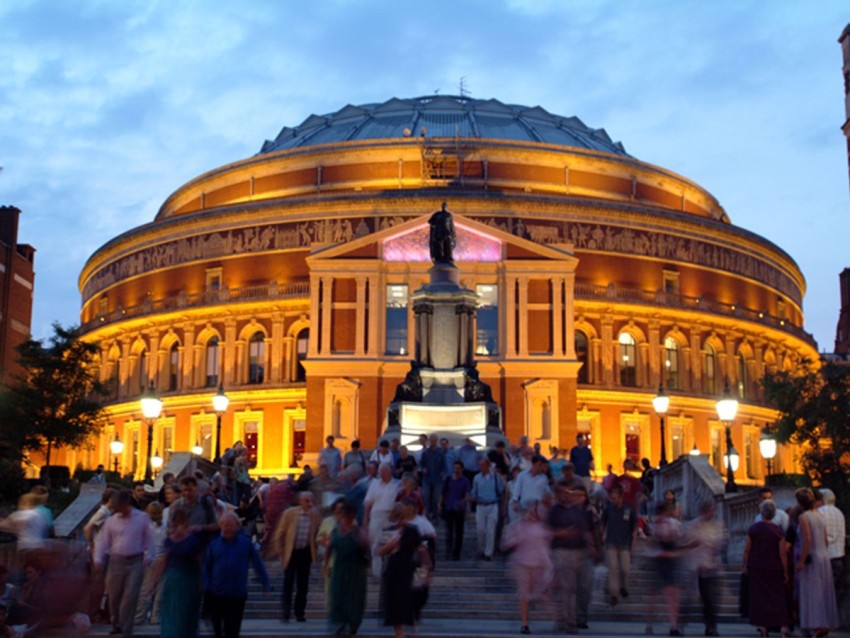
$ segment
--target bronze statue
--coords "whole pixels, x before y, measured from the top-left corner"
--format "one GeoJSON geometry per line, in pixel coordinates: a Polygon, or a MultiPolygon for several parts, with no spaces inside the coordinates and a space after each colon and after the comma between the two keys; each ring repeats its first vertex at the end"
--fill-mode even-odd
{"type": "Polygon", "coordinates": [[[433,213],[429,220],[430,230],[430,236],[429,240],[431,260],[435,263],[453,263],[453,250],[455,246],[456,235],[451,213],[447,209],[447,204],[444,202],[440,211],[433,213]]]}

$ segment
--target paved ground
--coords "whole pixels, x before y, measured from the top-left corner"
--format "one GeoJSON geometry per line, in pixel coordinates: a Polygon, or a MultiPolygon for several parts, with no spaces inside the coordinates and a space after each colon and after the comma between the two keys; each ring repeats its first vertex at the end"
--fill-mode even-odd
{"type": "MultiPolygon", "coordinates": [[[[519,636],[519,619],[515,622],[478,620],[469,621],[426,619],[416,631],[408,629],[408,636],[445,638],[455,636],[466,638],[488,638],[492,636],[519,636]]],[[[326,636],[330,633],[324,621],[310,619],[304,623],[291,622],[287,624],[270,620],[247,620],[243,623],[242,636],[249,638],[316,636],[326,636]]],[[[628,636],[646,636],[646,625],[642,623],[592,621],[588,630],[580,630],[580,635],[598,638],[628,636]]],[[[751,638],[758,636],[755,628],[747,624],[729,623],[719,625],[720,636],[751,638]]],[[[392,630],[378,625],[376,619],[367,617],[358,635],[363,638],[392,636],[392,630]]],[[[533,635],[553,636],[562,634],[555,632],[552,622],[544,620],[532,620],[530,626],[533,635]]],[[[144,626],[137,628],[135,634],[139,636],[159,636],[159,627],[144,626]]],[[[685,636],[703,636],[703,626],[692,625],[683,627],[685,636]]],[[[669,627],[666,623],[654,623],[654,636],[667,636],[669,627]]],[[[92,627],[92,635],[106,635],[110,627],[103,625],[92,627]]],[[[201,636],[211,635],[210,628],[202,623],[201,636]]],[[[830,635],[848,637],[850,632],[842,631],[830,635]]],[[[794,635],[803,636],[799,630],[794,635]]]]}

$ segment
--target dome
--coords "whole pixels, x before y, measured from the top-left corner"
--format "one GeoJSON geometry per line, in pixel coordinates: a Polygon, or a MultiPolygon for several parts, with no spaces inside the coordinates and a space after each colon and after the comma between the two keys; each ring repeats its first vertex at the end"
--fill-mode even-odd
{"type": "Polygon", "coordinates": [[[322,144],[374,139],[387,139],[420,136],[428,138],[470,138],[508,140],[549,144],[585,149],[629,157],[621,143],[612,141],[604,129],[590,129],[579,118],[554,115],[542,108],[505,104],[495,99],[483,100],[454,96],[429,96],[409,99],[394,98],[382,103],[374,103],[356,106],[349,105],[336,112],[322,116],[312,115],[295,128],[285,127],[273,141],[266,141],[261,149],[260,154],[322,144]]]}

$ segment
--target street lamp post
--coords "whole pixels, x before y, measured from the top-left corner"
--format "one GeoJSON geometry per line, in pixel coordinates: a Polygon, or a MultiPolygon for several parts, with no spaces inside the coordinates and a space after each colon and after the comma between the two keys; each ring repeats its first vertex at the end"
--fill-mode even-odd
{"type": "Polygon", "coordinates": [[[766,425],[762,432],[759,443],[761,456],[766,460],[767,466],[767,477],[769,478],[772,473],[772,462],[776,455],[777,451],[777,440],[766,425]]]}
{"type": "Polygon", "coordinates": [[[733,445],[732,441],[731,428],[737,414],[738,406],[738,402],[732,395],[727,381],[722,397],[716,404],[716,408],[718,417],[725,427],[726,443],[727,452],[725,462],[727,473],[726,492],[732,493],[737,491],[734,475],[739,462],[739,456],[733,445]]]}
{"type": "Polygon", "coordinates": [[[120,440],[117,432],[116,431],[114,440],[110,442],[110,450],[114,457],[113,466],[114,464],[114,472],[117,474],[119,470],[119,457],[123,451],[124,447],[124,443],[120,440]]]}
{"type": "Polygon", "coordinates": [[[147,423],[147,447],[146,464],[144,480],[147,484],[152,484],[152,449],[153,427],[155,422],[160,416],[162,408],[162,403],[157,394],[152,380],[149,386],[142,396],[140,402],[143,415],[147,423]]]}
{"type": "Polygon", "coordinates": [[[221,454],[220,445],[222,416],[226,411],[229,403],[229,399],[223,389],[223,384],[219,384],[218,392],[213,396],[213,406],[217,416],[215,453],[214,462],[218,464],[221,462],[221,454]]]}
{"type": "Polygon", "coordinates": [[[665,416],[669,407],[669,396],[665,395],[663,390],[663,386],[659,386],[658,394],[654,397],[652,401],[654,408],[660,419],[660,429],[661,441],[660,462],[659,461],[660,468],[666,466],[668,462],[666,452],[665,416]]]}

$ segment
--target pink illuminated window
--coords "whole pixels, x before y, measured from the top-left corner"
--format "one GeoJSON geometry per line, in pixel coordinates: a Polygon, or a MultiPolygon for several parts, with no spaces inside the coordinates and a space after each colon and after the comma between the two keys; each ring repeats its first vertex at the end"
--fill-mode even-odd
{"type": "MultiPolygon", "coordinates": [[[[453,257],[456,262],[499,262],[502,258],[502,243],[498,240],[456,223],[455,225],[457,237],[453,257]]],[[[426,224],[407,232],[387,238],[383,243],[383,260],[391,262],[425,262],[430,261],[429,243],[429,228],[426,224]]]]}

